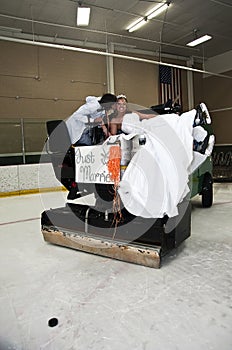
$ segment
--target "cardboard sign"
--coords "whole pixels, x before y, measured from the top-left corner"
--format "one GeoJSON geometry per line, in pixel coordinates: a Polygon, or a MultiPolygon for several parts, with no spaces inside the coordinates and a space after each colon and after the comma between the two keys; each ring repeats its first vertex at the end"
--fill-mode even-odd
{"type": "Polygon", "coordinates": [[[108,170],[107,163],[108,163],[109,151],[110,145],[104,144],[104,145],[77,147],[75,149],[75,163],[76,175],[75,181],[81,183],[99,183],[112,184],[108,170]]]}

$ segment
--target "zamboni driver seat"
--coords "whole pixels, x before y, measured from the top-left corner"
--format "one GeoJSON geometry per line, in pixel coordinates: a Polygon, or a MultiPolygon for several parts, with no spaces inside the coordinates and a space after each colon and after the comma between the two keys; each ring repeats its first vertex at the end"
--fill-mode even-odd
{"type": "Polygon", "coordinates": [[[57,179],[69,192],[68,197],[71,199],[78,190],[77,185],[75,181],[75,149],[72,147],[70,138],[67,127],[65,121],[61,120],[52,120],[47,122],[47,132],[48,136],[46,144],[47,144],[47,151],[50,155],[55,175],[57,179]]]}
{"type": "MultiPolygon", "coordinates": [[[[64,120],[51,120],[46,123],[48,138],[47,136],[46,146],[47,152],[50,156],[56,178],[69,192],[67,198],[69,201],[94,192],[96,197],[100,197],[104,199],[104,201],[110,201],[113,199],[111,194],[112,192],[112,186],[108,185],[81,183],[77,183],[75,180],[75,148],[72,144],[66,124],[64,120]]],[[[97,125],[91,128],[91,132],[92,144],[95,145],[102,141],[103,137],[103,133],[97,125]]]]}

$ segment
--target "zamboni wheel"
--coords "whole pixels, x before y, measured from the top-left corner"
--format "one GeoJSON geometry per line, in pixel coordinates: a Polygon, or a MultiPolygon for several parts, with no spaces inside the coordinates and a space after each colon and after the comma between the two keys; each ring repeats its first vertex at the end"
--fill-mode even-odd
{"type": "Polygon", "coordinates": [[[212,206],[213,200],[213,180],[211,174],[207,173],[207,175],[206,173],[203,180],[202,193],[202,207],[204,208],[208,208],[212,206]]]}

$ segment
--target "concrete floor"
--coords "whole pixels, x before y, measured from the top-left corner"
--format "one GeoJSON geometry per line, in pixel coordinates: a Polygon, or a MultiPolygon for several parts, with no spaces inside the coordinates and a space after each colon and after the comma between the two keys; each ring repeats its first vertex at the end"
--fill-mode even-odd
{"type": "Polygon", "coordinates": [[[21,350],[85,350],[89,349],[100,350],[155,350],[232,350],[232,277],[231,273],[232,257],[232,184],[214,184],[214,205],[208,209],[202,209],[200,204],[201,198],[196,196],[193,200],[192,221],[192,235],[176,250],[167,256],[159,270],[105,258],[49,244],[43,241],[40,231],[40,214],[45,209],[62,206],[65,200],[65,195],[61,193],[53,193],[1,198],[0,239],[0,350],[14,349],[21,350]],[[48,327],[48,320],[54,317],[58,319],[58,326],[48,327]]]}

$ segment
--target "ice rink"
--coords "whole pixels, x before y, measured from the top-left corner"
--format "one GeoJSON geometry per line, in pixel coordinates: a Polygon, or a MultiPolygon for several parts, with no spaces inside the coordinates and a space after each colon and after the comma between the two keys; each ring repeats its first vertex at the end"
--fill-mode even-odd
{"type": "Polygon", "coordinates": [[[192,201],[192,235],[180,247],[164,258],[160,269],[154,269],[85,253],[47,243],[43,239],[40,227],[40,217],[43,210],[65,205],[66,192],[57,192],[1,198],[0,237],[1,241],[0,268],[0,350],[16,349],[21,350],[119,350],[232,350],[232,184],[224,183],[214,183],[214,204],[210,209],[201,208],[201,197],[197,196],[192,201]],[[51,328],[47,321],[56,317],[59,324],[51,328]]]}

